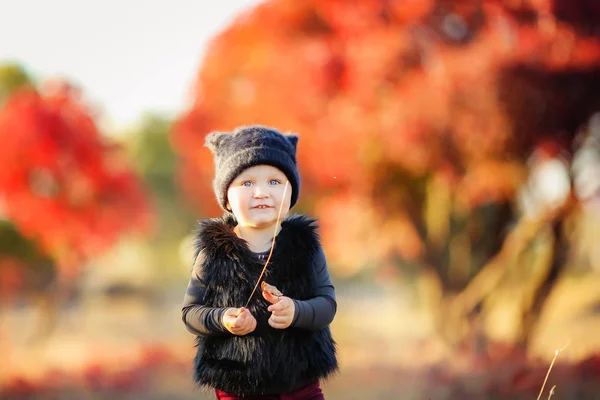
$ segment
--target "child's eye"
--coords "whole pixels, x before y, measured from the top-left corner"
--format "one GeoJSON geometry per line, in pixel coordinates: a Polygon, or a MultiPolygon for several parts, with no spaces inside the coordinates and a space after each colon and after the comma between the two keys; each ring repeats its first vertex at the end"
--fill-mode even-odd
{"type": "Polygon", "coordinates": [[[276,179],[273,179],[269,181],[269,184],[272,185],[277,185],[282,183],[280,181],[276,179]]]}
{"type": "Polygon", "coordinates": [[[250,181],[243,181],[242,183],[242,187],[243,186],[249,187],[252,186],[252,182],[250,181]]]}

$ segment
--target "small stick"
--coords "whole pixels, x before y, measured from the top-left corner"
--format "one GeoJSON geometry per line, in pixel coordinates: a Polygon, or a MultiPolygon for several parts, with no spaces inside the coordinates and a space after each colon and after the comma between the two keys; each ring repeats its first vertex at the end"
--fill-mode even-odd
{"type": "MultiPolygon", "coordinates": [[[[540,392],[536,400],[540,400],[541,397],[543,393],[545,385],[547,381],[551,371],[556,359],[557,359],[558,354],[563,350],[570,344],[568,343],[560,349],[556,350],[555,353],[554,357],[550,365],[545,378],[540,392]]],[[[553,393],[555,386],[551,389],[551,392],[549,398],[553,393]]]]}
{"type": "Polygon", "coordinates": [[[279,210],[277,220],[275,227],[275,231],[272,242],[269,254],[264,266],[254,287],[252,292],[243,308],[247,308],[249,303],[253,296],[266,270],[266,268],[271,258],[273,251],[278,228],[279,228],[281,213],[283,206],[283,202],[285,201],[285,197],[288,187],[288,181],[286,181],[282,198],[282,201],[279,210]]]}
{"type": "Polygon", "coordinates": [[[549,393],[548,399],[546,400],[550,400],[554,393],[554,388],[555,390],[556,386],[555,384],[551,389],[549,393]]]}

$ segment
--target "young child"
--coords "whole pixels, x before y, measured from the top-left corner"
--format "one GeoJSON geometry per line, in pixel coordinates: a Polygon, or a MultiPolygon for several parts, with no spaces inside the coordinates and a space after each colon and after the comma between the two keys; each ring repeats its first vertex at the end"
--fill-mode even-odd
{"type": "Polygon", "coordinates": [[[182,309],[182,317],[188,330],[198,336],[194,370],[195,381],[201,386],[215,389],[217,399],[324,399],[319,382],[337,370],[336,346],[329,329],[337,308],[335,293],[327,268],[325,256],[320,243],[315,220],[304,216],[286,216],[298,199],[300,180],[296,163],[297,135],[284,135],[274,129],[258,126],[239,127],[232,133],[214,132],[207,136],[206,145],[213,153],[215,165],[214,189],[218,202],[226,212],[221,218],[200,221],[197,234],[195,262],[182,309]],[[268,259],[268,263],[261,281],[269,284],[256,292],[245,307],[268,259]],[[268,258],[274,236],[275,240],[272,255],[268,258]]]}

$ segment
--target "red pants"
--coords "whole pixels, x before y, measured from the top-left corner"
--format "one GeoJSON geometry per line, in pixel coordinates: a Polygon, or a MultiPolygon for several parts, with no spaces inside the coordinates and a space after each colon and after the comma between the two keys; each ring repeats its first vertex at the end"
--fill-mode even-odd
{"type": "Polygon", "coordinates": [[[295,391],[276,395],[265,395],[243,396],[231,393],[229,393],[216,389],[216,399],[219,400],[293,400],[324,400],[324,397],[318,381],[315,382],[295,391]]]}

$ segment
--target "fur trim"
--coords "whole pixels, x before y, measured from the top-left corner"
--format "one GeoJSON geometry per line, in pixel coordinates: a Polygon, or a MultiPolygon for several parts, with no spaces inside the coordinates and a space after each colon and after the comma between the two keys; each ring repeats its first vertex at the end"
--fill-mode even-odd
{"type": "MultiPolygon", "coordinates": [[[[248,307],[257,320],[257,330],[246,336],[225,335],[213,337],[197,337],[198,350],[195,360],[195,381],[200,385],[240,394],[255,394],[284,392],[296,387],[300,383],[313,378],[324,379],[337,369],[336,346],[328,327],[315,332],[291,327],[283,330],[271,328],[268,324],[270,313],[266,310],[269,304],[257,290],[248,307]]],[[[204,282],[206,286],[204,304],[211,307],[240,307],[244,305],[264,265],[248,247],[246,242],[235,235],[232,228],[236,225],[235,218],[227,215],[221,218],[201,221],[197,237],[197,253],[202,252],[204,282]]],[[[278,287],[285,295],[298,300],[305,300],[311,298],[314,286],[313,257],[320,249],[320,241],[316,231],[317,225],[315,220],[304,216],[294,216],[283,220],[281,230],[276,239],[273,255],[265,273],[264,280],[278,287]]]]}

